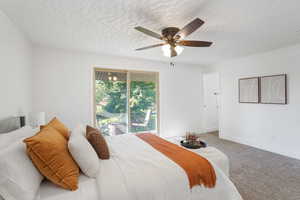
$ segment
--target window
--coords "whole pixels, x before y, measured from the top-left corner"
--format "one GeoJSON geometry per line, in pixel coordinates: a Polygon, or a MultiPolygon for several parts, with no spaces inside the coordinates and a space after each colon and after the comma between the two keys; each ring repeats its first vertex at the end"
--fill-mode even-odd
{"type": "Polygon", "coordinates": [[[94,72],[94,100],[95,104],[94,109],[94,123],[104,134],[111,135],[117,135],[121,134],[147,132],[158,133],[158,127],[159,111],[158,107],[159,103],[158,80],[158,72],[135,71],[100,69],[96,68],[94,72]]]}

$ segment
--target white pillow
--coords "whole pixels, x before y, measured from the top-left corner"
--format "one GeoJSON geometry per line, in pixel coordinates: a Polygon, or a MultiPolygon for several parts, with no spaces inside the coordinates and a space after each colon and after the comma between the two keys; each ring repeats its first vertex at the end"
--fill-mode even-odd
{"type": "Polygon", "coordinates": [[[89,177],[94,178],[95,178],[98,172],[100,166],[99,161],[99,159],[95,151],[84,135],[80,133],[83,130],[79,128],[81,127],[76,127],[72,132],[72,133],[68,142],[68,147],[71,154],[73,158],[77,163],[84,174],[89,177]]]}
{"type": "Polygon", "coordinates": [[[39,128],[37,128],[33,129],[33,128],[29,126],[24,126],[26,127],[23,127],[14,131],[8,133],[0,134],[0,150],[9,146],[17,141],[20,141],[28,137],[30,137],[34,135],[38,132],[39,132],[39,128]]]}
{"type": "Polygon", "coordinates": [[[26,153],[26,148],[25,144],[21,141],[17,141],[6,148],[0,151],[0,194],[4,199],[9,200],[34,200],[35,198],[41,182],[43,180],[43,176],[39,172],[28,157],[26,153]]]}
{"type": "Polygon", "coordinates": [[[81,124],[77,125],[71,132],[71,136],[72,134],[73,136],[76,135],[81,135],[85,136],[86,134],[86,126],[85,126],[81,124]]]}

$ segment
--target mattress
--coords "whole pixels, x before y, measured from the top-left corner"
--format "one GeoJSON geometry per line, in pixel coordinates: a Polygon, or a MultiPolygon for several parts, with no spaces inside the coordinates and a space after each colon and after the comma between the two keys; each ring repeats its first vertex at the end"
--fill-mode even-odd
{"type": "Polygon", "coordinates": [[[91,178],[89,178],[84,175],[80,175],[79,178],[79,188],[75,191],[69,191],[61,188],[48,181],[44,181],[41,185],[39,192],[37,196],[36,200],[99,200],[98,195],[96,184],[96,180],[91,178]]]}

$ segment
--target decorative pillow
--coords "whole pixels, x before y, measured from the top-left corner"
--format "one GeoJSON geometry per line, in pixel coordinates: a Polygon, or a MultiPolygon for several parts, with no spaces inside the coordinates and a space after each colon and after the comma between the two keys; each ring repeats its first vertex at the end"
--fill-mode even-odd
{"type": "Polygon", "coordinates": [[[46,127],[49,127],[50,126],[58,131],[67,139],[68,139],[70,134],[68,128],[55,117],[46,125],[45,126],[41,126],[41,130],[42,129],[46,127]]]}
{"type": "Polygon", "coordinates": [[[110,156],[108,147],[104,137],[102,135],[99,130],[89,126],[87,126],[86,129],[86,137],[89,142],[92,146],[96,152],[99,158],[102,159],[109,159],[110,156]]]}
{"type": "Polygon", "coordinates": [[[28,138],[24,140],[27,146],[27,153],[31,159],[34,164],[40,172],[42,174],[48,179],[55,184],[69,190],[76,190],[78,186],[79,169],[77,165],[74,161],[68,150],[66,138],[59,132],[55,129],[50,126],[46,126],[39,133],[32,137],[28,138]]]}
{"type": "Polygon", "coordinates": [[[70,135],[73,135],[71,136],[76,135],[81,135],[85,137],[86,133],[86,126],[81,124],[78,125],[72,130],[70,135]]]}
{"type": "Polygon", "coordinates": [[[68,144],[69,150],[75,161],[76,161],[83,173],[89,177],[95,178],[99,169],[100,165],[99,164],[99,159],[94,149],[81,132],[82,132],[81,126],[77,126],[73,131],[72,129],[72,133],[68,142],[68,144]]]}
{"type": "Polygon", "coordinates": [[[26,149],[25,144],[21,141],[17,141],[8,147],[0,151],[0,196],[7,200],[34,200],[35,198],[41,182],[43,180],[43,176],[39,172],[32,163],[26,154],[26,149]]]}
{"type": "Polygon", "coordinates": [[[21,128],[14,131],[8,133],[0,134],[0,150],[4,148],[8,147],[17,141],[21,141],[25,138],[30,137],[39,132],[39,129],[33,129],[33,128],[29,126],[25,126],[21,128]]]}

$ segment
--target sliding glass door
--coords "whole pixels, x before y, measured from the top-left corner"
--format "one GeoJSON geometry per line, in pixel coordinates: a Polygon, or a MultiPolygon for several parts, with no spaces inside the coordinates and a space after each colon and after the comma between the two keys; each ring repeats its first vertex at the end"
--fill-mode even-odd
{"type": "Polygon", "coordinates": [[[131,71],[96,69],[95,72],[94,92],[95,104],[94,110],[95,116],[95,124],[104,134],[111,135],[117,135],[129,133],[151,132],[156,134],[158,131],[158,94],[158,73],[154,72],[131,71]]]}
{"type": "Polygon", "coordinates": [[[129,102],[129,129],[132,133],[157,131],[157,94],[158,96],[157,89],[157,73],[143,72],[130,72],[129,75],[130,79],[129,84],[130,95],[129,102]]]}
{"type": "Polygon", "coordinates": [[[101,129],[102,133],[107,134],[114,132],[117,134],[127,133],[128,124],[128,113],[127,109],[128,107],[127,76],[127,72],[105,71],[95,71],[95,121],[97,126],[101,129]]]}

